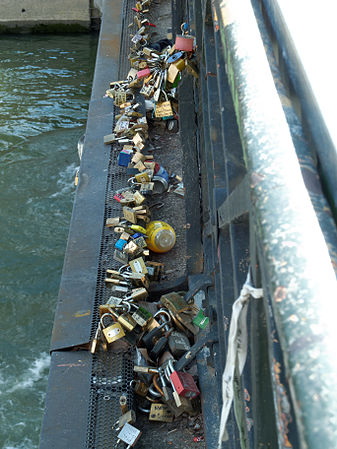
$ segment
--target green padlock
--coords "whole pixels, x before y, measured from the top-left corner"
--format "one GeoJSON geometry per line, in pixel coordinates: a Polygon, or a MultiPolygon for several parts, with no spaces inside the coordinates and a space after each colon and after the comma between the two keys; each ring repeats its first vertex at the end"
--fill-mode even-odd
{"type": "Polygon", "coordinates": [[[202,310],[200,310],[193,320],[193,324],[194,324],[199,327],[199,328],[204,329],[206,328],[209,322],[209,318],[205,316],[202,310]]]}

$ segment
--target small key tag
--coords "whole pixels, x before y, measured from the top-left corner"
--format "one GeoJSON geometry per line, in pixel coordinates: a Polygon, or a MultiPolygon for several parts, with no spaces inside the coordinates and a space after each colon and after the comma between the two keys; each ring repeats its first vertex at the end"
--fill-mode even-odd
{"type": "Polygon", "coordinates": [[[171,103],[170,101],[164,101],[166,102],[158,103],[156,104],[155,113],[155,117],[158,118],[173,116],[173,112],[172,108],[171,103]]]}
{"type": "Polygon", "coordinates": [[[209,322],[209,318],[205,316],[202,310],[200,310],[193,320],[192,322],[197,326],[202,329],[205,329],[207,326],[209,322]]]}
{"type": "Polygon", "coordinates": [[[152,402],[149,417],[150,422],[151,421],[170,422],[174,421],[173,420],[173,414],[169,407],[165,404],[153,403],[152,402]]]}

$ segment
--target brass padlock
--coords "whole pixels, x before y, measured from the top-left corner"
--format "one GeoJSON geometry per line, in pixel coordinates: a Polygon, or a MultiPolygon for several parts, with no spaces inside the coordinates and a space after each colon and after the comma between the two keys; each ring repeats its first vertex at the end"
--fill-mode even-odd
{"type": "Polygon", "coordinates": [[[134,194],[134,197],[136,205],[140,205],[145,201],[145,197],[138,191],[137,190],[134,194]]]}
{"type": "Polygon", "coordinates": [[[131,208],[124,206],[123,208],[123,212],[124,218],[132,223],[136,224],[137,222],[137,220],[136,211],[135,211],[131,208]]]}
{"type": "Polygon", "coordinates": [[[174,421],[173,420],[173,414],[169,407],[165,404],[156,403],[152,403],[151,406],[149,417],[150,422],[151,421],[170,422],[174,421]]]}
{"type": "Polygon", "coordinates": [[[146,170],[137,174],[135,174],[135,178],[138,183],[149,182],[150,182],[151,178],[150,180],[149,172],[146,170]]]}
{"type": "Polygon", "coordinates": [[[125,330],[129,332],[133,331],[137,325],[136,321],[135,321],[129,313],[124,313],[120,315],[119,315],[114,312],[112,312],[113,316],[115,316],[117,319],[118,323],[120,323],[125,330]]]}
{"type": "Polygon", "coordinates": [[[146,397],[148,393],[149,389],[149,388],[145,383],[140,380],[135,380],[133,381],[132,381],[134,392],[138,395],[142,397],[146,397]]]}
{"type": "Polygon", "coordinates": [[[144,299],[148,297],[148,292],[145,288],[141,287],[133,289],[132,288],[131,294],[124,298],[125,301],[132,300],[139,300],[137,301],[144,299]]]}
{"type": "Polygon", "coordinates": [[[134,257],[141,254],[142,252],[142,248],[137,245],[134,241],[130,241],[123,249],[123,251],[130,255],[132,257],[134,257]]]}
{"type": "Polygon", "coordinates": [[[105,314],[100,318],[100,322],[102,329],[103,334],[108,344],[110,344],[124,337],[125,333],[121,324],[117,322],[106,327],[105,327],[104,323],[104,319],[109,316],[111,319],[112,315],[108,313],[109,314],[105,314]]]}
{"type": "Polygon", "coordinates": [[[169,67],[168,69],[167,76],[167,81],[173,84],[175,82],[176,78],[179,73],[179,71],[176,65],[172,63],[169,67]]]}
{"type": "Polygon", "coordinates": [[[145,155],[143,154],[139,151],[137,151],[132,158],[131,161],[136,164],[137,163],[140,161],[142,161],[142,163],[145,159],[145,155]]]}
{"type": "Polygon", "coordinates": [[[174,115],[173,112],[171,102],[168,100],[161,103],[157,103],[156,105],[155,112],[155,117],[159,118],[166,117],[170,117],[174,115]]]}
{"type": "Polygon", "coordinates": [[[138,273],[140,273],[144,275],[148,274],[148,270],[147,269],[144,261],[142,257],[140,257],[131,261],[130,262],[130,266],[133,272],[138,273]]]}

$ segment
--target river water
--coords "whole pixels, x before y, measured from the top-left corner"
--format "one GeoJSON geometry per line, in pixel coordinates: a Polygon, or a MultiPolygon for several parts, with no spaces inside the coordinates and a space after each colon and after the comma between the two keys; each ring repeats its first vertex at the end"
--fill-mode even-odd
{"type": "Polygon", "coordinates": [[[96,52],[97,38],[91,35],[43,36],[0,37],[0,449],[29,449],[38,447],[41,422],[43,413],[49,365],[49,345],[75,189],[74,178],[79,162],[77,154],[77,140],[84,133],[96,52]]]}

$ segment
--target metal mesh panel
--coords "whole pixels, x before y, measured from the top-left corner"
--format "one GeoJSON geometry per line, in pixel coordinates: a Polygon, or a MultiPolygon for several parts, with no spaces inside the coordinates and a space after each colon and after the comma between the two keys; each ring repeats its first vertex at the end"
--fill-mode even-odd
{"type": "MultiPolygon", "coordinates": [[[[133,378],[132,348],[125,351],[106,351],[100,350],[93,356],[89,411],[87,433],[87,449],[110,449],[117,441],[116,432],[112,430],[112,426],[121,414],[119,399],[121,395],[126,395],[129,408],[133,405],[133,396],[130,382],[133,378]]],[[[126,173],[126,169],[118,165],[119,148],[112,146],[109,162],[105,198],[105,205],[104,222],[102,226],[102,235],[95,301],[93,312],[93,320],[91,332],[92,339],[97,327],[99,316],[99,305],[104,304],[109,296],[109,290],[104,281],[106,268],[117,269],[121,264],[113,259],[114,247],[117,237],[110,228],[105,227],[106,218],[120,216],[122,212],[120,204],[113,199],[114,191],[126,186],[128,177],[126,173]]],[[[124,77],[128,64],[128,53],[130,36],[125,31],[132,20],[133,16],[131,8],[135,6],[136,0],[125,0],[123,4],[122,18],[123,22],[123,28],[120,52],[119,77],[124,77]]],[[[115,123],[114,118],[111,124],[113,130],[115,123]]],[[[112,115],[115,116],[115,110],[112,115]]]]}
{"type": "Polygon", "coordinates": [[[131,358],[132,350],[127,351],[115,352],[105,352],[101,351],[94,355],[93,360],[92,379],[90,399],[90,419],[88,431],[87,447],[91,449],[110,448],[116,440],[116,432],[111,428],[121,414],[119,399],[122,394],[127,397],[128,408],[132,407],[133,398],[129,386],[133,376],[133,363],[131,358]]]}

